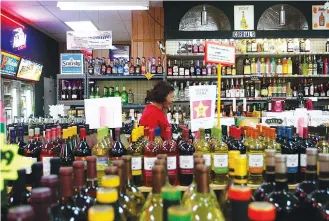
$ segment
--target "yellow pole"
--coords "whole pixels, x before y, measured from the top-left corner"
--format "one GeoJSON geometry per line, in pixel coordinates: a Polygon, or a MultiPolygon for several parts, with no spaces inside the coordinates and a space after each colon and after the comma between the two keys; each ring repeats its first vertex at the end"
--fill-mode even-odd
{"type": "Polygon", "coordinates": [[[218,64],[217,67],[218,78],[217,81],[218,79],[217,86],[218,90],[216,91],[218,91],[217,98],[217,126],[220,127],[220,119],[221,97],[221,66],[222,68],[221,64],[218,64]]]}

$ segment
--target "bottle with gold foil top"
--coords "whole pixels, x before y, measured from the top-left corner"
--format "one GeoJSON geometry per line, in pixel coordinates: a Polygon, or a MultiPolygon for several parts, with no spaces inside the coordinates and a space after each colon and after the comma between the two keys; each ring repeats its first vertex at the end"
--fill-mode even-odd
{"type": "Polygon", "coordinates": [[[156,127],[155,130],[155,135],[154,142],[158,144],[160,148],[162,146],[163,142],[162,137],[161,139],[161,135],[160,131],[161,133],[160,127],[156,127]]]}
{"type": "Polygon", "coordinates": [[[141,186],[142,184],[142,164],[143,148],[142,143],[138,142],[137,141],[138,131],[135,129],[132,130],[131,139],[131,143],[126,152],[132,156],[131,166],[132,174],[132,178],[136,186],[141,186]]]}
{"type": "Polygon", "coordinates": [[[61,150],[60,155],[61,166],[72,166],[72,164],[74,160],[74,155],[71,147],[70,144],[68,135],[69,133],[67,129],[63,129],[63,142],[61,146],[61,150]]]}
{"type": "Polygon", "coordinates": [[[229,170],[228,163],[228,148],[227,144],[222,141],[222,136],[221,129],[219,128],[212,128],[215,132],[217,138],[215,142],[214,141],[212,147],[213,151],[212,160],[213,179],[213,183],[215,184],[219,184],[224,185],[222,184],[227,184],[228,179],[227,175],[229,170]]]}
{"type": "Polygon", "coordinates": [[[249,179],[249,183],[252,184],[260,184],[264,181],[263,180],[262,174],[264,169],[264,147],[262,143],[258,140],[258,134],[257,130],[252,130],[252,133],[253,141],[251,142],[247,151],[248,155],[248,163],[249,179]]]}
{"type": "Polygon", "coordinates": [[[102,129],[97,129],[97,142],[95,146],[94,146],[92,150],[92,154],[97,157],[96,167],[97,169],[97,174],[98,182],[100,183],[102,176],[104,176],[104,170],[108,165],[108,159],[109,149],[105,142],[104,141],[104,134],[102,131],[102,129]]]}

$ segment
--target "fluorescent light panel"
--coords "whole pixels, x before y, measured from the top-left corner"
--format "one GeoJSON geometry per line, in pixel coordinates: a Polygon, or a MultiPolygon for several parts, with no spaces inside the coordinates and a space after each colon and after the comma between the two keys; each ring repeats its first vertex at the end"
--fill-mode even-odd
{"type": "Polygon", "coordinates": [[[72,30],[77,31],[98,31],[98,30],[91,21],[73,21],[71,22],[65,22],[65,24],[69,26],[72,30]]]}
{"type": "Polygon", "coordinates": [[[122,2],[121,1],[111,2],[66,2],[60,1],[57,3],[57,7],[58,7],[62,10],[148,10],[149,8],[149,2],[147,1],[142,1],[144,0],[140,1],[122,2]]]}

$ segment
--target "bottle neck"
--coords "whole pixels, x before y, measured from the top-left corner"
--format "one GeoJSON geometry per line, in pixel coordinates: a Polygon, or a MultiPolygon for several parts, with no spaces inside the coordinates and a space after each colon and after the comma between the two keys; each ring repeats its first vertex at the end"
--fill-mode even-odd
{"type": "Polygon", "coordinates": [[[273,166],[266,166],[266,171],[264,179],[266,183],[267,181],[267,183],[270,182],[275,182],[275,167],[273,166]]]}
{"type": "Polygon", "coordinates": [[[275,176],[275,183],[276,183],[275,187],[276,191],[284,191],[284,190],[288,191],[288,187],[287,174],[276,173],[275,176]]]}

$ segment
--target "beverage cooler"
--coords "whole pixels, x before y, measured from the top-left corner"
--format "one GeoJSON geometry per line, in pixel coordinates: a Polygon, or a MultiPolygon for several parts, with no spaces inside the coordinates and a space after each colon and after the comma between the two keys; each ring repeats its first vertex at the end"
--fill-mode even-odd
{"type": "Polygon", "coordinates": [[[27,122],[29,117],[34,116],[34,95],[35,97],[34,83],[18,80],[1,77],[1,100],[4,104],[4,113],[8,121],[8,124],[20,122],[27,122]]]}

